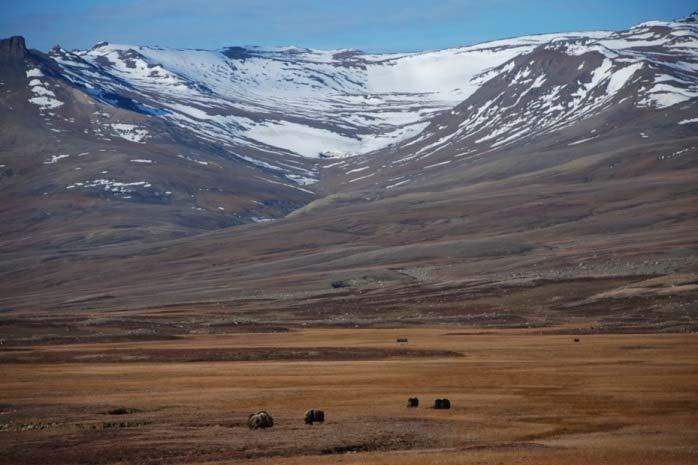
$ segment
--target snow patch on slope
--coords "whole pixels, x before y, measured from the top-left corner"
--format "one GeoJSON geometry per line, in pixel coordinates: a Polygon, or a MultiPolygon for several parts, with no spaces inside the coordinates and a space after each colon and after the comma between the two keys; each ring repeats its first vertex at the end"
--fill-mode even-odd
{"type": "Polygon", "coordinates": [[[108,125],[113,131],[117,136],[135,143],[144,143],[145,139],[149,137],[149,133],[146,129],[133,124],[117,123],[113,123],[108,125]]]}
{"type": "Polygon", "coordinates": [[[29,98],[29,102],[38,106],[41,111],[55,109],[63,105],[63,102],[57,99],[55,93],[51,90],[47,88],[48,84],[36,78],[45,76],[38,68],[31,68],[26,71],[27,78],[34,78],[29,81],[29,86],[30,90],[34,96],[29,98]]]}

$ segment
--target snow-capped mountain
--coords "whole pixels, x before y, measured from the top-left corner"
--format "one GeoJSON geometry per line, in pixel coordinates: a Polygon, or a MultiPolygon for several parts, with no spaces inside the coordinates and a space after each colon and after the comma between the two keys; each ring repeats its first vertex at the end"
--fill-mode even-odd
{"type": "Polygon", "coordinates": [[[380,157],[368,154],[328,165],[335,180],[353,188],[374,186],[378,188],[406,187],[416,178],[433,178],[435,169],[453,170],[456,164],[481,159],[494,152],[536,143],[556,144],[572,148],[624,134],[644,139],[656,132],[657,137],[672,138],[679,134],[695,134],[698,111],[698,31],[695,14],[684,20],[673,22],[647,22],[625,31],[549,36],[531,49],[495,66],[481,70],[468,81],[470,90],[461,102],[431,116],[429,125],[418,135],[383,150],[380,157]]]}
{"type": "Polygon", "coordinates": [[[300,155],[306,157],[359,155],[393,145],[422,133],[437,113],[451,109],[465,118],[457,131],[434,146],[473,136],[477,143],[491,141],[494,147],[513,141],[530,132],[519,126],[534,119],[537,133],[554,130],[620,99],[615,98],[637,82],[643,82],[634,93],[637,107],[667,108],[698,96],[698,31],[693,21],[649,22],[621,32],[596,32],[536,35],[434,52],[402,54],[371,55],[352,50],[323,51],[293,48],[230,47],[215,51],[167,49],[102,43],[89,50],[68,52],[56,47],[50,54],[69,80],[103,102],[115,104],[157,116],[208,141],[228,146],[245,145],[268,151],[300,155]],[[506,82],[511,88],[489,100],[458,106],[497,81],[506,82]],[[519,121],[503,114],[520,113],[519,121]]]}
{"type": "MultiPolygon", "coordinates": [[[[2,142],[5,148],[0,163],[6,192],[25,193],[28,185],[40,204],[59,201],[62,209],[82,199],[159,206],[148,234],[174,222],[175,231],[164,228],[172,237],[203,229],[276,219],[324,195],[370,189],[382,192],[410,189],[422,183],[474,173],[467,164],[522,147],[527,154],[543,145],[561,147],[571,153],[605,142],[605,150],[632,139],[673,140],[695,134],[698,116],[698,27],[695,14],[681,21],[647,22],[621,32],[603,31],[533,35],[438,51],[395,54],[368,54],[355,50],[315,50],[292,48],[229,47],[218,50],[180,50],[101,43],[88,50],[67,51],[57,46],[47,54],[27,49],[21,37],[1,41],[0,66],[2,142]],[[16,173],[32,176],[30,184],[16,173]]],[[[691,153],[691,146],[677,146],[673,152],[691,153]]],[[[122,204],[104,203],[111,209],[122,204]]]]}
{"type": "MultiPolygon", "coordinates": [[[[453,128],[422,152],[431,153],[456,141],[469,141],[474,148],[483,147],[490,149],[515,143],[525,137],[547,134],[570,126],[607,108],[627,102],[634,108],[663,109],[676,106],[698,97],[698,29],[693,22],[677,22],[673,23],[652,22],[639,25],[627,31],[593,35],[583,38],[556,37],[532,51],[490,71],[491,78],[470,98],[456,106],[450,113],[458,117],[458,126],[453,128]]],[[[426,139],[440,131],[426,132],[422,137],[426,139]]]]}
{"type": "Polygon", "coordinates": [[[266,49],[233,47],[217,51],[177,50],[121,45],[101,44],[88,51],[67,52],[58,48],[49,53],[61,66],[69,79],[105,102],[127,101],[134,109],[160,116],[183,128],[194,131],[201,137],[217,143],[253,145],[263,150],[284,151],[308,157],[355,155],[372,151],[408,138],[420,132],[434,113],[452,107],[477,89],[482,71],[497,66],[549,40],[554,36],[538,36],[437,52],[394,55],[368,55],[352,50],[323,51],[291,48],[266,49]]]}

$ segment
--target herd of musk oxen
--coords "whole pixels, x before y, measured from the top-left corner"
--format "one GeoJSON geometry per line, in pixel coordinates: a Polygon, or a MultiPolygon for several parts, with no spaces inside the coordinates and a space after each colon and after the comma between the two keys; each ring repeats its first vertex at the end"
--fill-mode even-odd
{"type": "MultiPolygon", "coordinates": [[[[266,411],[261,411],[249,415],[247,423],[248,427],[252,430],[259,429],[264,429],[273,427],[274,423],[273,417],[266,411]]],[[[304,417],[305,424],[313,425],[315,423],[323,423],[325,419],[325,414],[323,410],[311,409],[305,412],[304,417]]],[[[441,399],[435,399],[432,409],[450,409],[451,405],[450,400],[445,398],[441,399]]],[[[417,408],[419,405],[419,399],[416,397],[409,397],[407,404],[407,408],[417,408]]]]}

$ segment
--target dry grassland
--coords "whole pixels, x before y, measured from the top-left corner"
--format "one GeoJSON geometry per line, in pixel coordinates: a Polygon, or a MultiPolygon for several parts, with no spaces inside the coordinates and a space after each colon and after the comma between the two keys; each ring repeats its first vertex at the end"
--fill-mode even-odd
{"type": "Polygon", "coordinates": [[[274,463],[421,464],[698,464],[698,335],[596,335],[590,336],[542,335],[534,331],[485,331],[455,327],[404,329],[300,329],[289,332],[195,336],[183,340],[29,347],[4,350],[0,371],[0,464],[274,463]],[[275,427],[264,431],[249,431],[245,424],[248,413],[265,408],[275,417],[275,427]],[[230,354],[252,350],[264,357],[245,361],[206,361],[206,354],[230,354]],[[309,408],[322,408],[328,417],[324,425],[303,425],[303,412],[309,408]],[[448,397],[454,407],[446,412],[428,408],[435,397],[448,397]],[[199,361],[179,361],[182,350],[199,353],[199,361]],[[420,408],[408,410],[405,405],[409,396],[419,396],[420,408]],[[111,415],[106,412],[117,407],[133,409],[131,414],[111,415]],[[395,342],[397,337],[409,337],[409,345],[401,347],[395,342]],[[158,361],[142,361],[155,352],[158,361]],[[61,353],[71,354],[69,362],[61,358],[61,353]],[[342,349],[356,359],[340,355],[342,349]],[[417,351],[432,351],[415,357],[417,351]]]}

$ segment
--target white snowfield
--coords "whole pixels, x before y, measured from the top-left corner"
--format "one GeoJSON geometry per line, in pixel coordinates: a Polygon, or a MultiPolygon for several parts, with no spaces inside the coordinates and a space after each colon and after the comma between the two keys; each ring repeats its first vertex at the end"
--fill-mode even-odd
{"type": "Polygon", "coordinates": [[[28,84],[33,97],[29,98],[29,102],[38,106],[41,111],[50,110],[55,109],[63,105],[63,102],[57,99],[55,94],[52,90],[48,89],[46,84],[38,78],[44,76],[40,69],[36,68],[31,68],[26,71],[26,76],[30,80],[28,84]]]}
{"type": "MultiPolygon", "coordinates": [[[[694,22],[650,22],[619,32],[600,31],[534,35],[430,52],[391,54],[367,54],[353,50],[319,50],[292,48],[231,47],[213,51],[102,44],[90,50],[74,52],[58,51],[52,55],[65,71],[66,76],[97,97],[108,101],[107,93],[127,95],[145,112],[166,119],[202,139],[228,146],[232,151],[244,144],[269,153],[284,153],[290,156],[340,158],[372,152],[408,140],[430,140],[430,148],[421,150],[417,158],[430,155],[456,140],[474,136],[476,143],[498,148],[530,135],[562,128],[603,108],[630,86],[636,86],[634,106],[663,109],[698,97],[698,32],[694,22]],[[434,138],[438,131],[426,133],[430,121],[437,113],[449,111],[472,96],[488,81],[503,76],[520,89],[518,101],[505,104],[497,99],[452,114],[465,118],[458,130],[434,138]],[[552,86],[553,79],[535,65],[534,51],[542,50],[563,53],[580,59],[578,83],[568,86],[552,86]],[[517,121],[500,115],[524,102],[529,102],[517,121]],[[522,69],[519,59],[530,53],[532,66],[522,69]]],[[[117,135],[135,142],[144,143],[149,135],[145,128],[111,124],[117,135]]]]}
{"type": "Polygon", "coordinates": [[[36,68],[31,68],[26,71],[26,74],[28,78],[39,77],[43,77],[43,74],[40,69],[36,68]]]}
{"type": "Polygon", "coordinates": [[[117,136],[130,141],[138,143],[143,143],[145,139],[149,136],[147,129],[131,124],[117,123],[113,123],[108,125],[117,136]]]}

